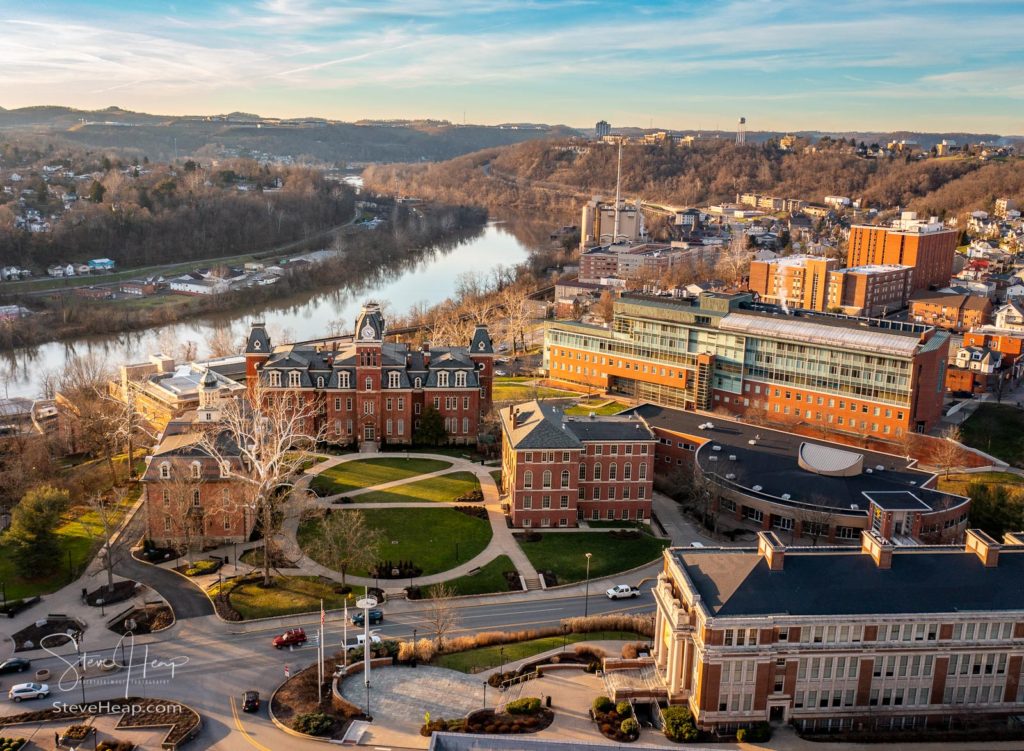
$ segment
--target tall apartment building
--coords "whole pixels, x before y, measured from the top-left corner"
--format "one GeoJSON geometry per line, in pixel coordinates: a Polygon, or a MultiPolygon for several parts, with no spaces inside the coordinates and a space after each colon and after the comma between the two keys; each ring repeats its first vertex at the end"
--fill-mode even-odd
{"type": "Polygon", "coordinates": [[[315,405],[315,428],[326,427],[325,440],[339,444],[412,443],[425,406],[432,406],[442,415],[450,443],[476,444],[481,422],[491,407],[494,350],[486,326],[477,326],[468,347],[428,347],[416,351],[401,343],[385,342],[386,324],[378,303],[366,303],[357,319],[354,339],[313,344],[293,344],[274,348],[262,323],[254,323],[247,341],[246,358],[248,383],[261,382],[269,391],[286,394],[315,405]]]}
{"type": "Polygon", "coordinates": [[[580,254],[580,264],[579,279],[583,281],[595,282],[605,278],[617,277],[625,280],[657,279],[674,268],[683,264],[685,260],[697,257],[704,249],[691,249],[675,248],[665,243],[645,243],[637,245],[604,245],[588,249],[580,254]]]}
{"type": "Polygon", "coordinates": [[[795,212],[806,206],[807,202],[799,199],[786,198],[754,193],[746,193],[744,194],[737,194],[736,199],[737,204],[771,212],[795,212]]]}
{"type": "Polygon", "coordinates": [[[654,435],[639,416],[614,416],[566,417],[559,406],[534,401],[500,410],[502,433],[502,486],[509,499],[511,521],[514,527],[576,527],[579,520],[620,520],[626,523],[650,519],[656,443],[654,435]]]}
{"type": "Polygon", "coordinates": [[[806,730],[945,728],[959,718],[1004,720],[1024,712],[1024,684],[1020,670],[1024,661],[1024,538],[1008,534],[1002,546],[983,532],[969,530],[964,546],[895,547],[873,532],[863,532],[861,548],[786,548],[772,532],[760,532],[757,548],[673,548],[664,552],[664,570],[653,593],[657,608],[654,665],[661,688],[648,692],[690,707],[700,728],[729,730],[763,721],[791,722],[806,730]]]}
{"type": "Polygon", "coordinates": [[[911,292],[947,285],[952,275],[952,264],[960,233],[954,229],[947,229],[934,216],[927,222],[917,219],[915,212],[903,212],[901,218],[888,227],[857,225],[851,227],[847,261],[849,266],[882,265],[904,265],[913,267],[911,278],[911,292]]]}
{"type": "Polygon", "coordinates": [[[927,430],[940,418],[950,334],[927,326],[870,319],[851,319],[806,311],[791,311],[788,315],[777,307],[754,304],[751,294],[703,293],[695,301],[624,295],[615,302],[611,329],[570,321],[549,322],[545,333],[544,364],[551,379],[582,389],[595,389],[681,409],[724,410],[740,415],[751,411],[771,421],[823,424],[851,433],[893,438],[909,431],[927,430]],[[870,422],[866,429],[838,425],[836,418],[852,411],[873,411],[876,406],[889,416],[870,422]]]}
{"type": "Polygon", "coordinates": [[[601,120],[596,123],[595,128],[595,133],[597,138],[600,139],[611,134],[611,126],[607,121],[601,120]]]}

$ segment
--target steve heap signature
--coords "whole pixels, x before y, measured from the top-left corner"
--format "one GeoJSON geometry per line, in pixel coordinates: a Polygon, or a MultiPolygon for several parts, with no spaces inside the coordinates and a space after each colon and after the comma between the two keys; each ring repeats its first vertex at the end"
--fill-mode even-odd
{"type": "Polygon", "coordinates": [[[40,640],[40,645],[46,652],[60,661],[64,667],[57,680],[57,687],[63,691],[70,691],[79,686],[91,671],[102,671],[112,666],[125,669],[125,698],[129,696],[133,679],[142,682],[146,681],[150,671],[169,670],[169,678],[173,680],[177,669],[189,663],[189,658],[185,655],[169,658],[150,658],[149,645],[140,646],[141,658],[137,663],[135,659],[136,652],[135,635],[129,630],[110,650],[108,657],[105,652],[88,652],[83,649],[80,637],[62,634],[51,634],[40,640]],[[56,637],[66,637],[75,649],[75,654],[60,655],[47,645],[47,640],[56,641],[56,637]]]}

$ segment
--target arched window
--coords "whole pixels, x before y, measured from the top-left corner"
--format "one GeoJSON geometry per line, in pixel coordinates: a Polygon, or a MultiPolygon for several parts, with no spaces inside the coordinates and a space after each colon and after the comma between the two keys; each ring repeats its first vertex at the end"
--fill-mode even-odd
{"type": "Polygon", "coordinates": [[[193,491],[192,500],[192,507],[201,507],[201,497],[200,490],[197,489],[193,491]]]}
{"type": "Polygon", "coordinates": [[[645,480],[647,477],[647,467],[646,463],[641,463],[639,466],[638,475],[640,480],[645,480]]]}
{"type": "Polygon", "coordinates": [[[550,488],[552,480],[552,474],[550,470],[545,470],[542,476],[543,488],[550,488]]]}
{"type": "Polygon", "coordinates": [[[609,467],[609,480],[617,480],[617,464],[613,463],[609,467]]]}
{"type": "Polygon", "coordinates": [[[417,390],[418,389],[422,388],[422,378],[420,377],[416,377],[414,381],[414,386],[417,390]]]}
{"type": "Polygon", "coordinates": [[[627,463],[623,467],[623,480],[631,480],[632,470],[632,465],[627,463]]]}
{"type": "Polygon", "coordinates": [[[598,463],[594,465],[593,480],[597,481],[601,480],[601,465],[598,463]]]}
{"type": "Polygon", "coordinates": [[[201,477],[201,466],[199,462],[193,462],[191,465],[191,476],[193,479],[197,479],[201,477]]]}
{"type": "Polygon", "coordinates": [[[524,488],[529,489],[533,487],[533,475],[532,471],[526,471],[524,474],[524,488]]]}
{"type": "Polygon", "coordinates": [[[570,478],[570,474],[568,470],[562,470],[560,478],[560,487],[565,488],[569,486],[570,478]]]}
{"type": "Polygon", "coordinates": [[[322,389],[324,388],[325,382],[324,377],[322,376],[318,376],[317,381],[317,388],[322,389]]]}
{"type": "Polygon", "coordinates": [[[367,377],[365,380],[365,390],[367,391],[371,391],[373,387],[373,382],[371,377],[367,377]]]}

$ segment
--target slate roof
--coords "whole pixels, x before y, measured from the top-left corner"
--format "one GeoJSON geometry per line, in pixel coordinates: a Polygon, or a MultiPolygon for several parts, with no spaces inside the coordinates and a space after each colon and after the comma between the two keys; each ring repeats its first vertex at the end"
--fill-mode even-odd
{"type": "Polygon", "coordinates": [[[586,441],[603,442],[652,441],[656,438],[643,421],[632,417],[607,416],[585,417],[566,417],[558,404],[544,404],[538,401],[533,401],[499,411],[504,431],[509,434],[512,446],[517,449],[546,449],[581,448],[586,441]],[[517,421],[512,418],[517,411],[519,417],[517,421]]]}
{"type": "Polygon", "coordinates": [[[481,325],[477,325],[474,331],[470,346],[470,350],[476,354],[493,354],[493,344],[486,327],[481,325]]]}
{"type": "Polygon", "coordinates": [[[251,327],[246,346],[246,353],[269,353],[271,349],[271,345],[270,338],[262,322],[254,322],[251,327]]]}
{"type": "Polygon", "coordinates": [[[870,556],[856,548],[842,550],[786,549],[782,571],[772,571],[755,549],[673,549],[671,553],[685,571],[710,612],[717,617],[787,614],[796,616],[929,614],[971,611],[1001,611],[1024,610],[1024,546],[1002,547],[996,567],[986,568],[976,554],[957,546],[898,548],[893,552],[891,569],[879,569],[870,556]]]}

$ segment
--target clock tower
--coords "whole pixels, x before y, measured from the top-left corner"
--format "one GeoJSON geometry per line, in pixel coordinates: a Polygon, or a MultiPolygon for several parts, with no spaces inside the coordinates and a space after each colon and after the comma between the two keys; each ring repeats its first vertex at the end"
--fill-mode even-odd
{"type": "Polygon", "coordinates": [[[358,427],[358,440],[361,446],[368,444],[378,445],[382,435],[381,425],[382,417],[382,353],[385,330],[385,322],[379,304],[375,302],[366,302],[355,322],[354,338],[356,351],[356,418],[355,422],[358,427]]]}

